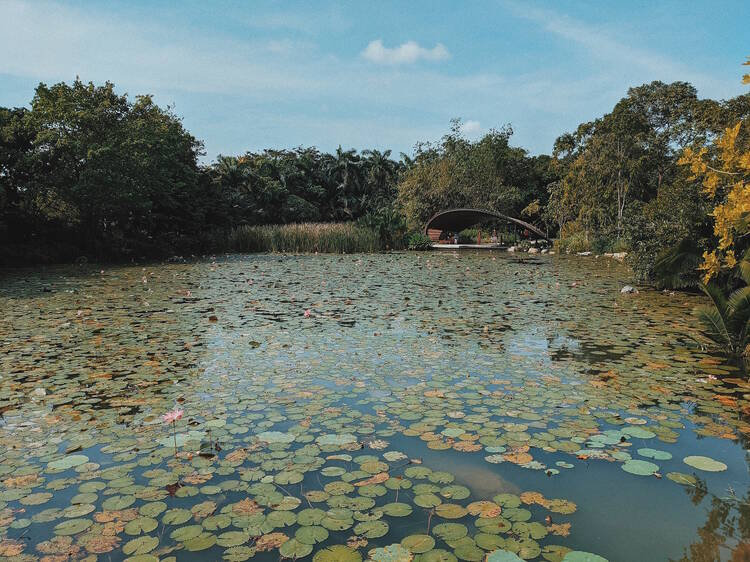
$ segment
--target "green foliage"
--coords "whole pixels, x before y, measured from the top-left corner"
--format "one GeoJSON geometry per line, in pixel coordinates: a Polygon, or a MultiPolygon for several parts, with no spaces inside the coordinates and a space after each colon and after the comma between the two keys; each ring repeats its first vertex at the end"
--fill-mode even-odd
{"type": "Polygon", "coordinates": [[[358,222],[362,226],[375,231],[386,249],[401,249],[405,246],[406,230],[407,232],[405,217],[392,205],[387,205],[364,215],[358,222]]]}
{"type": "Polygon", "coordinates": [[[159,246],[169,240],[181,240],[198,232],[203,219],[197,159],[202,150],[202,144],[184,130],[180,121],[174,114],[155,105],[150,96],[138,96],[134,101],[116,93],[111,82],[97,87],[77,80],[71,85],[62,83],[49,87],[44,84],[38,86],[29,111],[16,110],[4,111],[3,144],[13,148],[3,159],[10,172],[3,174],[3,199],[10,202],[16,227],[10,231],[5,252],[12,253],[13,245],[35,239],[40,247],[48,240],[56,244],[67,243],[83,253],[94,255],[122,256],[142,252],[144,248],[159,246]]]}
{"type": "Polygon", "coordinates": [[[408,245],[408,250],[421,251],[430,250],[432,247],[432,243],[431,239],[427,236],[419,232],[415,232],[409,236],[408,245]]]}
{"type": "Polygon", "coordinates": [[[245,225],[234,228],[229,234],[227,242],[227,250],[235,252],[312,253],[343,253],[376,252],[384,248],[377,233],[371,229],[349,223],[315,223],[253,226],[245,225]]]}
{"type": "Polygon", "coordinates": [[[653,270],[649,277],[653,279],[657,288],[685,289],[697,286],[698,282],[697,268],[701,261],[701,252],[694,240],[684,239],[676,245],[661,251],[653,262],[653,270]]]}
{"type": "Polygon", "coordinates": [[[747,355],[747,349],[750,342],[750,252],[747,252],[737,266],[736,273],[738,278],[744,285],[736,289],[726,296],[723,289],[713,281],[706,284],[700,283],[699,287],[711,300],[710,304],[697,307],[694,312],[706,337],[712,344],[726,353],[733,356],[747,355]]]}
{"type": "Polygon", "coordinates": [[[573,253],[592,251],[592,244],[589,233],[577,223],[571,222],[564,225],[559,236],[554,242],[554,248],[557,253],[564,253],[568,254],[573,253]]]}
{"type": "Polygon", "coordinates": [[[703,245],[706,237],[711,235],[705,198],[677,163],[685,147],[712,138],[737,119],[750,115],[750,96],[741,96],[725,102],[698,99],[696,89],[684,82],[671,83],[654,82],[629,89],[627,96],[617,103],[611,112],[596,120],[580,125],[575,132],[562,135],[555,143],[553,167],[563,179],[549,184],[549,201],[543,213],[547,221],[556,225],[560,232],[560,248],[582,251],[587,244],[593,252],[610,251],[618,247],[628,247],[628,260],[640,281],[677,287],[693,284],[693,275],[688,271],[689,261],[660,261],[661,269],[657,272],[656,264],[665,248],[676,247],[682,240],[691,239],[703,245]],[[669,263],[677,268],[675,277],[663,268],[669,263]],[[576,224],[569,235],[566,231],[569,224],[576,224]]]}
{"type": "MultiPolygon", "coordinates": [[[[203,145],[187,132],[171,110],[158,107],[148,95],[133,99],[118,94],[110,82],[100,86],[76,80],[73,84],[38,85],[30,109],[0,109],[0,237],[0,262],[73,260],[82,255],[94,259],[120,259],[221,250],[227,243],[227,233],[234,228],[247,225],[348,221],[367,216],[365,230],[378,232],[381,247],[398,248],[405,246],[405,220],[394,207],[397,180],[407,164],[392,160],[390,151],[366,150],[360,153],[340,148],[330,155],[312,148],[269,150],[237,156],[220,156],[209,167],[198,166],[203,145]]],[[[371,247],[358,240],[354,246],[371,247]]]]}
{"type": "Polygon", "coordinates": [[[539,199],[545,205],[547,198],[546,184],[553,180],[549,166],[550,157],[530,157],[524,149],[510,146],[509,142],[513,131],[509,126],[491,132],[474,142],[465,139],[460,133],[461,125],[460,120],[454,120],[450,132],[437,144],[424,143],[417,146],[415,159],[412,164],[404,173],[398,187],[398,200],[405,213],[408,225],[415,229],[421,228],[434,213],[448,208],[467,207],[490,209],[516,217],[532,201],[539,199]]]}

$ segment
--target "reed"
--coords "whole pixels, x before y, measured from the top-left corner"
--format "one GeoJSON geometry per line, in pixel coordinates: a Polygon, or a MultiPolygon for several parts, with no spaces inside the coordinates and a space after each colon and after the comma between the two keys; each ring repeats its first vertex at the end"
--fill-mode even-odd
{"type": "Polygon", "coordinates": [[[356,253],[379,252],[383,247],[375,230],[350,223],[301,223],[297,224],[250,226],[241,226],[233,229],[228,235],[228,250],[236,252],[308,253],[356,253]]]}

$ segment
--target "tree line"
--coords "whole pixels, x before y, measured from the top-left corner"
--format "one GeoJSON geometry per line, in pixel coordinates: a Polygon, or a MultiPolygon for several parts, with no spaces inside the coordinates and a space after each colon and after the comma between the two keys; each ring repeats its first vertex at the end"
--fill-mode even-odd
{"type": "Polygon", "coordinates": [[[369,225],[376,225],[380,217],[388,217],[396,198],[398,178],[405,168],[404,162],[392,159],[390,151],[337,149],[332,155],[311,147],[246,153],[240,156],[220,156],[208,165],[200,165],[204,145],[187,131],[171,108],[159,108],[150,96],[137,96],[133,101],[116,93],[112,82],[99,86],[77,80],[73,84],[38,85],[29,108],[0,108],[0,260],[7,264],[28,262],[73,260],[82,256],[93,259],[122,259],[179,255],[222,250],[222,241],[233,228],[248,225],[367,220],[369,225]]]}
{"type": "Polygon", "coordinates": [[[507,124],[474,141],[464,137],[457,119],[442,140],[418,143],[411,156],[376,150],[322,152],[311,146],[219,157],[202,165],[203,143],[190,134],[170,107],[160,108],[150,96],[117,95],[113,84],[96,85],[77,80],[71,84],[39,85],[28,108],[0,108],[0,260],[4,263],[74,260],[82,255],[90,259],[135,259],[226,250],[227,233],[256,225],[352,221],[377,233],[384,247],[397,248],[435,212],[452,207],[484,207],[533,222],[556,237],[560,252],[629,250],[630,263],[639,279],[667,286],[693,286],[711,258],[717,277],[738,257],[726,251],[744,251],[744,232],[733,239],[740,246],[731,249],[716,227],[720,217],[714,212],[733,192],[723,179],[745,177],[750,93],[721,101],[700,98],[691,84],[654,82],[633,88],[607,114],[558,137],[550,155],[535,156],[511,144],[512,128],[507,124]],[[722,156],[728,133],[734,126],[734,158],[725,165],[745,168],[706,176],[722,156]]]}

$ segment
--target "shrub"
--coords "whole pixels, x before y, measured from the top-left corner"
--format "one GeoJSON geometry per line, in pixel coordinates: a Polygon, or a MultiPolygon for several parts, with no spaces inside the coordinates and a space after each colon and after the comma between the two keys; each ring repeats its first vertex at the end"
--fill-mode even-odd
{"type": "Polygon", "coordinates": [[[298,224],[251,226],[240,226],[231,231],[228,238],[228,251],[246,252],[311,253],[317,252],[326,253],[343,253],[376,252],[382,249],[381,241],[374,230],[348,223],[304,223],[298,224]]]}
{"type": "Polygon", "coordinates": [[[418,251],[430,250],[432,247],[432,242],[430,238],[422,233],[417,232],[410,235],[408,243],[408,249],[418,251]]]}

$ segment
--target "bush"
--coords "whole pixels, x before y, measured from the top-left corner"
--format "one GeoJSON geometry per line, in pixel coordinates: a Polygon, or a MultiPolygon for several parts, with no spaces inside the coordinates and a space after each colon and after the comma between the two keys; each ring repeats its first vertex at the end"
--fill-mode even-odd
{"type": "Polygon", "coordinates": [[[228,250],[238,252],[320,253],[345,253],[376,252],[382,249],[381,241],[374,230],[358,226],[353,223],[304,223],[298,224],[251,226],[240,226],[231,231],[228,238],[228,250]]]}
{"type": "Polygon", "coordinates": [[[417,232],[410,235],[408,243],[408,250],[420,251],[429,250],[432,248],[432,240],[427,236],[421,233],[417,232]]]}

